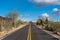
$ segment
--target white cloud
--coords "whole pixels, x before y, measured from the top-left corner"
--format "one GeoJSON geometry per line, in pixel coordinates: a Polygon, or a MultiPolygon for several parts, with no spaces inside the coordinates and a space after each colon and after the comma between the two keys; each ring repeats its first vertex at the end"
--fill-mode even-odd
{"type": "Polygon", "coordinates": [[[56,0],[33,0],[33,1],[38,3],[41,2],[50,2],[48,3],[56,2],[56,0]]]}
{"type": "Polygon", "coordinates": [[[47,13],[43,13],[41,16],[45,18],[45,17],[49,18],[49,15],[47,13]]]}
{"type": "Polygon", "coordinates": [[[46,4],[44,3],[49,4],[60,4],[60,0],[30,0],[31,2],[38,3],[43,3],[46,4]]]}
{"type": "Polygon", "coordinates": [[[54,12],[58,11],[58,8],[54,8],[53,11],[56,11],[54,12]]]}
{"type": "Polygon", "coordinates": [[[54,8],[52,12],[53,13],[56,15],[60,15],[60,10],[58,8],[54,8]]]}

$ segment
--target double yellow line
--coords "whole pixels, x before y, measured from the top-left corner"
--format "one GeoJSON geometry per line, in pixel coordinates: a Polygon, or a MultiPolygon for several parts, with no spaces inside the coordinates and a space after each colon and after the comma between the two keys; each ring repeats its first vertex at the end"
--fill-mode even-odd
{"type": "Polygon", "coordinates": [[[28,35],[27,40],[32,40],[31,37],[31,24],[28,30],[28,35]]]}

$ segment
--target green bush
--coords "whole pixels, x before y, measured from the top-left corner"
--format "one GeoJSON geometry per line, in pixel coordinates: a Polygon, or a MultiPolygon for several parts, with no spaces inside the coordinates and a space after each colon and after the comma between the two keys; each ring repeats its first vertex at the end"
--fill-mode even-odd
{"type": "Polygon", "coordinates": [[[38,25],[40,25],[40,22],[35,23],[38,25]]]}

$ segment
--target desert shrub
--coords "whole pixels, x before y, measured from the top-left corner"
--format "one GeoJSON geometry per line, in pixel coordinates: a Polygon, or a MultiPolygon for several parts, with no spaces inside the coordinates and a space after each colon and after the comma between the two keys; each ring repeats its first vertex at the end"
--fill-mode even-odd
{"type": "Polygon", "coordinates": [[[35,23],[38,25],[40,25],[40,22],[35,23]]]}
{"type": "Polygon", "coordinates": [[[49,29],[48,25],[44,27],[46,28],[44,29],[48,30],[49,29]]]}
{"type": "Polygon", "coordinates": [[[57,29],[55,27],[51,25],[48,25],[44,28],[47,30],[51,31],[55,31],[57,29]]]}

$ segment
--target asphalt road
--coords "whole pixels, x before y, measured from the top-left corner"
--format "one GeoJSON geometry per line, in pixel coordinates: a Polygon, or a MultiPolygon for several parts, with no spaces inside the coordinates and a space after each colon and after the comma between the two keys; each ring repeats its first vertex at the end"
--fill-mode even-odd
{"type": "Polygon", "coordinates": [[[39,28],[38,28],[34,25],[27,25],[23,28],[22,28],[15,32],[11,34],[3,39],[1,40],[58,40],[58,39],[50,35],[43,31],[39,28]]]}

